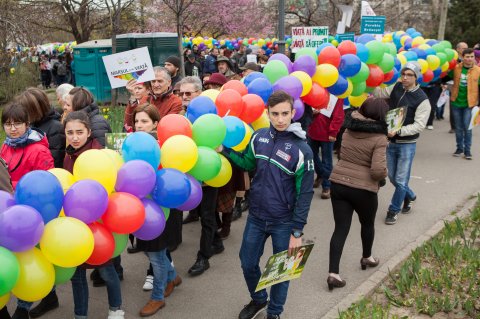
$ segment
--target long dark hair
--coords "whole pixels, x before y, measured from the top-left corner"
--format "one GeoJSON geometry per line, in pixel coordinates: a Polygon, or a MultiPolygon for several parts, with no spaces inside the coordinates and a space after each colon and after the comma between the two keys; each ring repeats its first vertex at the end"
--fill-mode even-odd
{"type": "Polygon", "coordinates": [[[359,109],[359,113],[363,115],[364,117],[372,119],[378,121],[385,121],[386,115],[389,109],[388,104],[385,99],[371,97],[366,99],[359,109]]]}

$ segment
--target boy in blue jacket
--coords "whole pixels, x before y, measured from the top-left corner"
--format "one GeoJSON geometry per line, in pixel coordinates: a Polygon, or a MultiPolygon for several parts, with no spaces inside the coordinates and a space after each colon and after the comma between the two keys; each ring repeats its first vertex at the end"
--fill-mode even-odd
{"type": "Polygon", "coordinates": [[[240,253],[240,258],[244,276],[252,301],[239,313],[239,319],[251,319],[268,306],[267,313],[267,319],[279,318],[286,300],[289,282],[282,282],[271,287],[269,303],[267,293],[265,289],[255,292],[261,274],[259,262],[264,250],[264,245],[267,238],[271,235],[274,254],[288,249],[291,256],[301,244],[304,225],[306,224],[313,193],[314,168],[312,151],[306,142],[306,134],[301,128],[300,123],[292,123],[292,119],[295,113],[291,96],[281,90],[272,94],[267,102],[268,114],[271,124],[269,128],[260,129],[253,135],[247,148],[243,153],[237,153],[229,149],[224,149],[223,153],[227,156],[238,166],[247,171],[257,169],[251,185],[249,202],[250,206],[249,213],[244,232],[240,253]]]}

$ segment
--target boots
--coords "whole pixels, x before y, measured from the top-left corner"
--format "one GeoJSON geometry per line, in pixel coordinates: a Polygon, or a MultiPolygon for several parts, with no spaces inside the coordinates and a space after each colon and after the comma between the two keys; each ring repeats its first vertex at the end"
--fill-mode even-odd
{"type": "Polygon", "coordinates": [[[37,318],[42,316],[46,313],[50,311],[59,307],[58,297],[57,296],[55,291],[51,291],[46,297],[44,297],[38,305],[32,309],[31,309],[29,313],[31,318],[37,318]]]}
{"type": "Polygon", "coordinates": [[[241,208],[242,198],[240,197],[236,197],[234,209],[233,207],[232,220],[233,221],[234,221],[240,218],[241,218],[242,214],[242,206],[241,208]]]}
{"type": "Polygon", "coordinates": [[[221,229],[218,234],[222,240],[226,239],[229,235],[230,234],[230,230],[232,218],[232,213],[223,213],[222,216],[222,225],[221,229]]]}

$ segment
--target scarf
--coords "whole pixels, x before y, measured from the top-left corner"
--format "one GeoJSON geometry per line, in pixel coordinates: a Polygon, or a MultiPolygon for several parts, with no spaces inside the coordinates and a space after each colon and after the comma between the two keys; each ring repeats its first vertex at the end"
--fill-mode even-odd
{"type": "Polygon", "coordinates": [[[20,147],[24,147],[26,144],[28,140],[29,135],[32,133],[32,130],[30,126],[25,133],[21,136],[17,138],[11,138],[7,136],[4,143],[9,146],[15,148],[20,147]]]}

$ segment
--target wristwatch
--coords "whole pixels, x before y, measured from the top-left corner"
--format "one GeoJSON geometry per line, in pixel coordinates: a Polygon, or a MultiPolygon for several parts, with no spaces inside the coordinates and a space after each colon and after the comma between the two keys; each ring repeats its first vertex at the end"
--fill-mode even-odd
{"type": "Polygon", "coordinates": [[[303,236],[303,232],[299,230],[292,230],[291,235],[296,238],[299,238],[303,236]]]}

